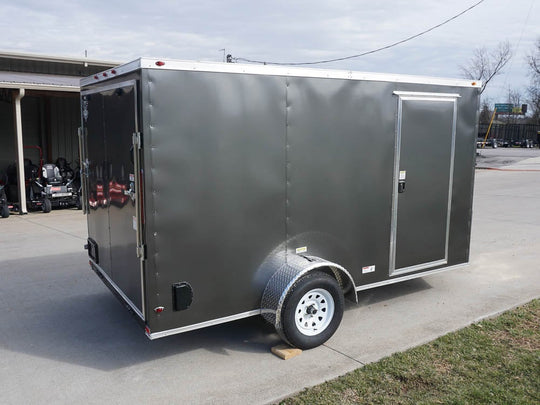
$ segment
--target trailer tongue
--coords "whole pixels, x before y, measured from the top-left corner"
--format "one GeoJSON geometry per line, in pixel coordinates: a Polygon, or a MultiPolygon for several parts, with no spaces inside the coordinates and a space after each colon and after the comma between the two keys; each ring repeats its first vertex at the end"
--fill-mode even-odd
{"type": "Polygon", "coordinates": [[[344,296],[355,301],[357,291],[428,275],[468,263],[477,117],[480,84],[461,80],[261,66],[140,59],[82,80],[81,104],[82,112],[81,146],[83,203],[88,222],[88,251],[92,268],[139,319],[152,339],[259,314],[272,323],[285,341],[299,348],[309,348],[322,344],[335,332],[342,318],[344,296]]]}

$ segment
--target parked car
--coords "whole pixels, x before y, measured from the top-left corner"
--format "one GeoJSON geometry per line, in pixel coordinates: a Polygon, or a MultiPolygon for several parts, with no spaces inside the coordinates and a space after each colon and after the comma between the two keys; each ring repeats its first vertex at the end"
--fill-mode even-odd
{"type": "Polygon", "coordinates": [[[511,146],[511,142],[507,140],[503,139],[497,139],[496,142],[498,147],[502,147],[507,148],[511,146]]]}
{"type": "Polygon", "coordinates": [[[514,147],[529,148],[533,148],[534,146],[534,144],[532,140],[528,139],[522,139],[520,140],[513,140],[512,142],[512,146],[514,147]]]}
{"type": "Polygon", "coordinates": [[[490,138],[484,141],[484,138],[482,137],[478,137],[476,142],[477,148],[481,148],[488,147],[497,148],[499,145],[497,140],[492,138],[490,138]]]}

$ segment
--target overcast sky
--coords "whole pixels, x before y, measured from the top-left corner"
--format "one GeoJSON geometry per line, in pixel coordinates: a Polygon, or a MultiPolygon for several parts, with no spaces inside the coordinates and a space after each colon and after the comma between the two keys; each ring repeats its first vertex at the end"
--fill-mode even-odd
{"type": "MultiPolygon", "coordinates": [[[[222,61],[224,48],[235,57],[282,62],[304,62],[352,55],[383,46],[408,37],[439,23],[473,5],[479,0],[388,0],[384,1],[348,0],[211,0],[185,1],[163,0],[127,1],[3,0],[0,18],[0,51],[9,51],[73,57],[83,57],[86,49],[89,58],[126,62],[142,56],[179,59],[222,61]]],[[[410,42],[375,54],[356,59],[316,66],[326,68],[450,77],[461,77],[459,66],[467,63],[476,47],[494,48],[500,41],[509,40],[514,50],[514,56],[503,74],[488,86],[487,95],[494,102],[506,102],[508,87],[523,91],[528,83],[525,55],[532,51],[535,39],[540,37],[540,5],[538,0],[485,0],[482,4],[450,23],[410,42]]]]}

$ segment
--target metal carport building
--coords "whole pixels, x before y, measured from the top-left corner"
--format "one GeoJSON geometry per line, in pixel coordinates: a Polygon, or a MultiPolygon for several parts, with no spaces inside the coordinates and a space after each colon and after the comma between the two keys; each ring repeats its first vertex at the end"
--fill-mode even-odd
{"type": "MultiPolygon", "coordinates": [[[[75,164],[78,160],[78,142],[77,129],[80,125],[80,117],[79,84],[80,78],[105,70],[119,64],[115,62],[91,60],[83,58],[79,59],[17,53],[0,53],[0,182],[5,183],[7,166],[16,162],[18,181],[19,209],[19,213],[23,214],[27,213],[24,174],[24,146],[38,146],[42,149],[44,162],[53,162],[60,156],[75,164]]],[[[28,158],[32,160],[37,157],[29,154],[28,158]]]]}

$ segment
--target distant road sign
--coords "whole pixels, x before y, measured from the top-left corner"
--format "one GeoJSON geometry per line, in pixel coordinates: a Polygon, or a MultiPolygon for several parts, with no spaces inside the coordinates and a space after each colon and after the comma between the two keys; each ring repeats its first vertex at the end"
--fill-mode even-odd
{"type": "Polygon", "coordinates": [[[515,114],[522,114],[522,108],[521,106],[517,106],[512,108],[512,113],[515,114]]]}
{"type": "Polygon", "coordinates": [[[496,103],[495,106],[497,113],[511,113],[514,106],[510,103],[496,103]]]}

